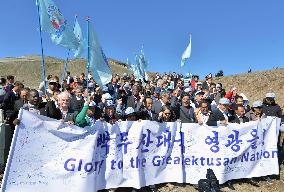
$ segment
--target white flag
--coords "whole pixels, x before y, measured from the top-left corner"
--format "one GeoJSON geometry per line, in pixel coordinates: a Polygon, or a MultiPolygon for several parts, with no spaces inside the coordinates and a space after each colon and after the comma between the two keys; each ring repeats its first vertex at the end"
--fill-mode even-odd
{"type": "Polygon", "coordinates": [[[188,60],[190,58],[191,54],[191,34],[190,36],[190,41],[182,56],[181,65],[181,66],[185,66],[184,65],[187,59],[188,60]]]}

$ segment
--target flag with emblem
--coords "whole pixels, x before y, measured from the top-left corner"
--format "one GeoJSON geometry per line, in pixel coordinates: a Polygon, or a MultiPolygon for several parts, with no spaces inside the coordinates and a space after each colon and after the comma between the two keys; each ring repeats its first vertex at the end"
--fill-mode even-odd
{"type": "Polygon", "coordinates": [[[73,31],[73,27],[69,25],[68,25],[67,21],[64,17],[61,12],[56,5],[52,0],[37,0],[37,3],[39,7],[39,11],[41,22],[41,30],[50,34],[52,42],[56,44],[56,45],[60,45],[64,47],[73,51],[73,52],[77,51],[80,44],[73,31]]]}

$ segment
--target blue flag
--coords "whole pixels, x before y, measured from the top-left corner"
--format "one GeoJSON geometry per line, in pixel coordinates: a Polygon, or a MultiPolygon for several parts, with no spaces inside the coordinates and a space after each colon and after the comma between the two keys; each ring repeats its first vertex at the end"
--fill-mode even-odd
{"type": "Polygon", "coordinates": [[[106,57],[99,42],[95,32],[92,28],[90,23],[89,32],[89,41],[90,57],[89,66],[92,72],[92,75],[97,84],[102,87],[103,86],[108,83],[111,82],[112,77],[112,73],[111,69],[109,65],[106,57]]]}
{"type": "Polygon", "coordinates": [[[147,76],[146,71],[148,64],[148,62],[146,60],[145,55],[143,51],[143,47],[141,50],[141,54],[139,56],[140,69],[142,74],[141,74],[145,80],[148,80],[147,76]]]}
{"type": "Polygon", "coordinates": [[[144,75],[142,70],[140,69],[142,68],[141,65],[140,55],[135,55],[135,64],[133,65],[133,69],[134,75],[136,79],[136,80],[140,80],[138,79],[142,80],[144,79],[144,75]]]}
{"type": "Polygon", "coordinates": [[[86,48],[85,43],[86,43],[83,37],[82,29],[81,28],[78,22],[77,17],[76,15],[75,19],[74,26],[73,32],[74,30],[75,37],[76,37],[79,44],[78,48],[74,53],[74,57],[78,57],[77,58],[82,56],[84,52],[85,46],[86,48]]]}
{"type": "Polygon", "coordinates": [[[73,31],[73,28],[67,24],[67,21],[62,14],[58,8],[52,0],[37,0],[39,4],[38,4],[40,12],[41,24],[41,30],[47,32],[51,35],[51,41],[57,45],[60,45],[75,52],[78,48],[80,44],[79,43],[73,31]]]}

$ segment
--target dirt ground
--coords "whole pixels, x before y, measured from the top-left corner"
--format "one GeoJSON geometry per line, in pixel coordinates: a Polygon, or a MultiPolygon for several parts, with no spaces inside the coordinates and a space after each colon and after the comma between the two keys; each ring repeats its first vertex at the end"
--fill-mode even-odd
{"type": "MultiPolygon", "coordinates": [[[[269,182],[262,178],[256,178],[254,183],[249,183],[248,179],[239,180],[235,180],[231,182],[232,186],[236,189],[229,188],[227,184],[221,185],[221,191],[224,192],[228,192],[232,191],[239,192],[272,192],[270,191],[277,192],[284,192],[284,165],[282,165],[281,168],[280,175],[280,179],[278,178],[272,178],[271,182],[269,182]]],[[[159,184],[161,185],[157,185],[158,189],[159,192],[194,192],[198,191],[193,187],[195,186],[184,184],[159,184]]],[[[124,192],[128,191],[131,192],[131,189],[118,189],[117,192],[124,192]]],[[[146,189],[148,188],[142,188],[139,192],[145,192],[150,191],[146,189]]],[[[0,185],[3,176],[1,173],[0,178],[0,185]]],[[[102,190],[105,191],[107,190],[102,190]]]]}

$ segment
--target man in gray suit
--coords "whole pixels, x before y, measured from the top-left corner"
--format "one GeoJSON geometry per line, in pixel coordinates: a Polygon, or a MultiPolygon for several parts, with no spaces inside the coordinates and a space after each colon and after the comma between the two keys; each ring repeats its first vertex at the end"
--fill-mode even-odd
{"type": "Polygon", "coordinates": [[[181,120],[182,123],[193,123],[197,122],[194,111],[194,108],[190,106],[190,95],[185,93],[181,97],[182,104],[179,109],[177,117],[181,120]]]}

